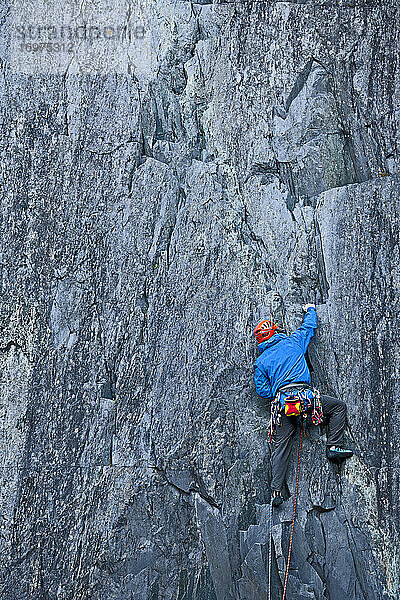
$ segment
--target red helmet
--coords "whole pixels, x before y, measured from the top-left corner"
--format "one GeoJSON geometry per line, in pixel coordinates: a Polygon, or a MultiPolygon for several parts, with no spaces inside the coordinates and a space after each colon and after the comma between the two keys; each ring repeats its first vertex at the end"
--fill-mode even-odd
{"type": "Polygon", "coordinates": [[[259,323],[254,330],[254,334],[258,343],[264,342],[270,338],[275,332],[278,328],[276,324],[268,320],[264,320],[259,323]]]}

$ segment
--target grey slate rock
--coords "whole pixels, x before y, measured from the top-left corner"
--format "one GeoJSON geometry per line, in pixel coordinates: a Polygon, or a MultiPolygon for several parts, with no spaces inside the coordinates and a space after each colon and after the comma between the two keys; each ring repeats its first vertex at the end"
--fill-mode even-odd
{"type": "MultiPolygon", "coordinates": [[[[136,56],[117,44],[112,55],[84,55],[60,71],[51,71],[51,56],[36,56],[39,72],[21,73],[13,62],[12,29],[17,12],[2,4],[0,55],[1,185],[1,251],[0,344],[1,392],[0,597],[9,600],[265,600],[268,584],[270,470],[267,434],[269,403],[256,395],[252,378],[256,349],[251,331],[260,318],[272,318],[289,332],[301,324],[303,303],[316,301],[320,325],[309,349],[315,386],[348,402],[348,439],[356,455],[339,470],[325,461],[325,431],[310,427],[302,451],[298,505],[287,600],[394,600],[399,597],[399,317],[400,311],[398,101],[398,5],[375,2],[162,2],[129,4],[133,19],[144,18],[146,51],[136,56]]],[[[273,515],[272,572],[273,599],[281,596],[288,552],[296,462],[296,443],[287,478],[288,501],[273,515]]],[[[100,4],[78,2],[82,18],[94,19],[100,4]]],[[[105,11],[127,19],[126,6],[114,1],[102,5],[105,11]]]]}

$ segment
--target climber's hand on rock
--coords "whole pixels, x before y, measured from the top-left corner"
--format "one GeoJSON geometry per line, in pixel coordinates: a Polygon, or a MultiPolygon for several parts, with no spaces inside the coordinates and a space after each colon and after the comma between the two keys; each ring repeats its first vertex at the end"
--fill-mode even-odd
{"type": "Polygon", "coordinates": [[[302,306],[304,307],[302,307],[305,312],[311,307],[315,308],[315,304],[309,303],[304,305],[302,306]]]}

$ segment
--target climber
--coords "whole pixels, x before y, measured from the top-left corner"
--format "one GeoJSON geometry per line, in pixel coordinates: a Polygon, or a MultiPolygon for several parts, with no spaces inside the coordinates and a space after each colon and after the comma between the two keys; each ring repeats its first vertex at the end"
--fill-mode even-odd
{"type": "Polygon", "coordinates": [[[262,321],[256,326],[254,333],[261,353],[255,362],[255,373],[254,377],[257,393],[261,396],[271,400],[270,440],[274,442],[271,456],[272,476],[271,487],[274,506],[278,506],[284,501],[281,493],[287,469],[290,452],[299,414],[307,415],[314,408],[312,418],[313,424],[320,424],[323,418],[328,424],[326,455],[329,460],[339,463],[353,455],[352,451],[342,447],[347,408],[345,402],[330,396],[322,395],[311,387],[311,378],[305,355],[309,343],[317,328],[317,312],[314,304],[305,304],[303,308],[305,315],[302,325],[289,336],[284,333],[271,321],[262,321]]]}

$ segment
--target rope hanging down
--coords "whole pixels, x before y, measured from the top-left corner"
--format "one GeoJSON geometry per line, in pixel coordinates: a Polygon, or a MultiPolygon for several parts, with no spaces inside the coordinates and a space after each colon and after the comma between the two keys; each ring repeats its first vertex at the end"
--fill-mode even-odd
{"type": "Polygon", "coordinates": [[[269,519],[269,552],[268,573],[268,600],[271,600],[271,575],[272,553],[272,496],[271,498],[270,508],[269,519]]]}
{"type": "Polygon", "coordinates": [[[293,514],[292,521],[291,532],[286,570],[284,585],[282,600],[285,600],[286,594],[287,583],[288,579],[290,562],[292,546],[295,520],[297,499],[298,487],[299,477],[301,448],[302,444],[303,424],[301,425],[300,432],[298,458],[297,467],[296,482],[294,498],[293,507],[293,514]]]}
{"type": "MultiPolygon", "coordinates": [[[[298,488],[300,465],[300,461],[303,431],[304,425],[302,424],[300,429],[300,433],[298,455],[296,479],[295,492],[294,496],[292,521],[287,563],[286,568],[283,592],[282,600],[285,600],[288,578],[291,554],[294,530],[296,511],[298,488]]],[[[269,521],[269,550],[268,573],[268,600],[271,600],[271,575],[272,553],[272,499],[271,497],[269,521]]]]}

